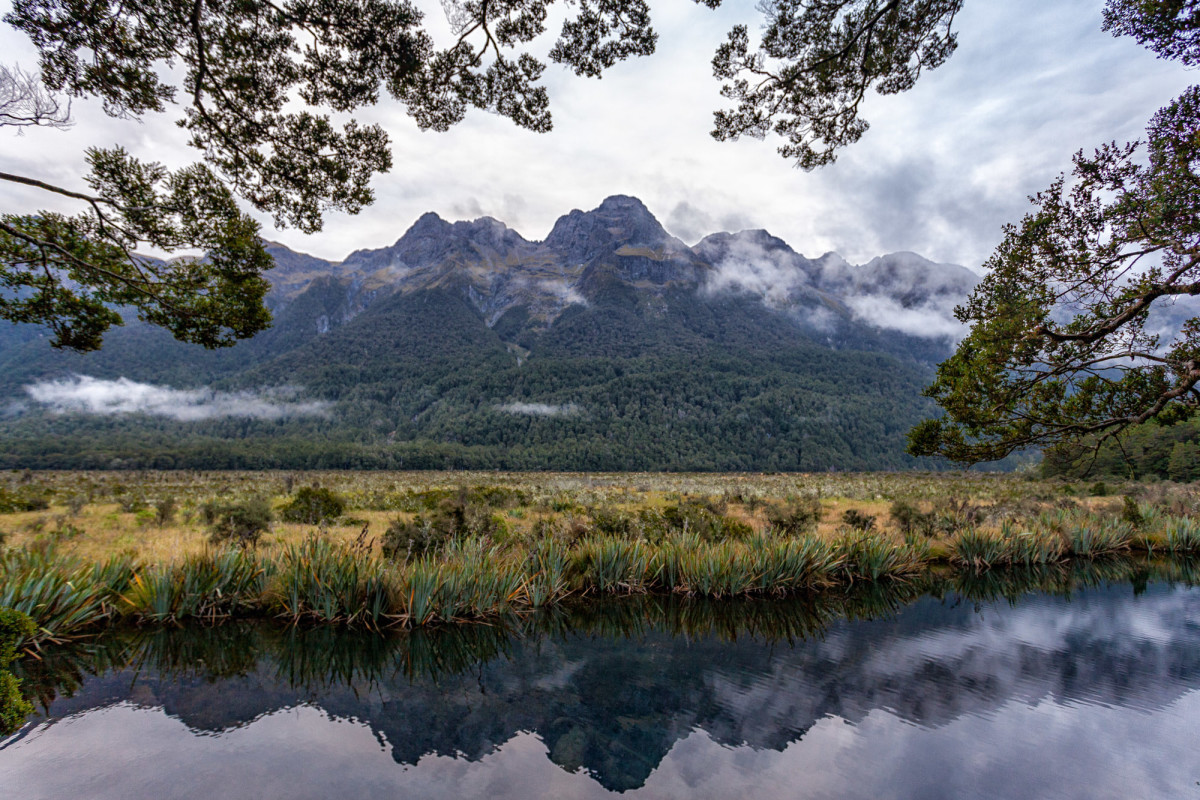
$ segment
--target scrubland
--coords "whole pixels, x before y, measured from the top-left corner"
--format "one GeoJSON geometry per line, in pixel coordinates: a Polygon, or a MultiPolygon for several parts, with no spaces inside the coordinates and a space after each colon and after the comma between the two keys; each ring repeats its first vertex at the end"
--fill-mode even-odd
{"type": "Polygon", "coordinates": [[[0,477],[0,604],[27,612],[39,625],[36,641],[66,639],[110,623],[161,624],[251,616],[385,628],[491,619],[600,595],[642,593],[711,598],[768,597],[835,592],[866,583],[918,583],[934,575],[977,576],[1007,570],[1049,570],[1081,560],[1095,561],[1135,552],[1185,561],[1200,551],[1200,489],[1187,484],[1043,481],[1001,474],[664,474],[292,472],[10,472],[0,477]]]}

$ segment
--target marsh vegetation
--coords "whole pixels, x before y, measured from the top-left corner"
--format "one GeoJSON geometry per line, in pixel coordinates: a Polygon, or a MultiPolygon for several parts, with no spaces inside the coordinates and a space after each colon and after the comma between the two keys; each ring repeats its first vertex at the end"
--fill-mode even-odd
{"type": "Polygon", "coordinates": [[[22,647],[72,638],[118,622],[152,625],[258,617],[383,629],[518,616],[574,598],[646,593],[715,599],[809,595],[877,583],[917,585],[934,577],[977,577],[992,570],[1047,569],[1136,552],[1181,558],[1200,553],[1200,492],[1188,485],[1047,482],[1002,475],[839,474],[774,475],[423,473],[13,473],[0,482],[0,531],[5,532],[0,605],[30,614],[38,628],[22,647]]]}

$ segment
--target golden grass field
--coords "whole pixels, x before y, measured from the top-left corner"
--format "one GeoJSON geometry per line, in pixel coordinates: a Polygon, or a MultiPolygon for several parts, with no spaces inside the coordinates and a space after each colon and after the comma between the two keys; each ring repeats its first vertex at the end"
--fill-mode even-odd
{"type": "MultiPolygon", "coordinates": [[[[843,514],[851,509],[876,518],[876,531],[900,535],[888,509],[899,499],[928,512],[965,503],[996,513],[985,515],[984,528],[1007,515],[1028,517],[1053,508],[1117,514],[1126,495],[1185,513],[1200,501],[1191,487],[1171,484],[1106,484],[1035,480],[1024,476],[992,473],[892,473],[744,474],[412,472],[25,472],[0,475],[0,491],[39,491],[49,499],[49,508],[0,514],[0,531],[8,547],[23,548],[52,543],[63,553],[97,561],[115,555],[129,555],[143,563],[169,563],[206,550],[210,535],[198,512],[204,501],[264,497],[278,510],[298,487],[315,485],[332,489],[346,500],[346,513],[321,525],[322,534],[335,541],[352,541],[367,527],[369,539],[375,542],[393,519],[410,519],[421,510],[403,507],[424,493],[486,487],[513,491],[513,496],[495,508],[508,538],[518,542],[541,520],[585,519],[597,509],[629,514],[695,499],[720,504],[725,516],[760,531],[768,527],[766,508],[801,498],[817,498],[822,509],[816,535],[833,537],[844,529],[843,514]],[[172,497],[177,510],[167,522],[155,520],[155,503],[172,497]]],[[[266,553],[309,536],[317,526],[279,521],[278,516],[258,547],[266,553]]]]}

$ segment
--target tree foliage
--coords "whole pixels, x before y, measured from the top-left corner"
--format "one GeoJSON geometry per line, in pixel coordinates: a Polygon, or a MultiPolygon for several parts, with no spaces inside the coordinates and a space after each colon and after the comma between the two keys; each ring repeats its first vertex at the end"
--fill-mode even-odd
{"type": "MultiPolygon", "coordinates": [[[[1032,200],[1037,208],[1019,224],[1006,227],[1005,238],[986,266],[990,271],[956,315],[973,328],[925,392],[942,406],[946,416],[921,423],[910,433],[910,452],[974,462],[1000,458],[1019,448],[1059,443],[1090,436],[1096,445],[1125,428],[1154,419],[1167,422],[1190,416],[1200,404],[1200,318],[1188,319],[1179,330],[1154,330],[1152,313],[1175,300],[1200,293],[1200,87],[1191,87],[1152,118],[1146,144],[1107,144],[1092,155],[1077,154],[1071,177],[1062,176],[1032,200]]],[[[1159,52],[1192,63],[1197,56],[1195,33],[1200,19],[1191,3],[1111,1],[1107,19],[1114,30],[1134,32],[1159,52]],[[1174,7],[1170,31],[1162,17],[1174,7]]]]}
{"type": "MultiPolygon", "coordinates": [[[[135,119],[179,105],[191,145],[202,153],[204,162],[172,172],[117,148],[89,151],[89,194],[24,176],[0,172],[0,179],[52,192],[81,204],[81,214],[42,212],[0,215],[0,318],[51,327],[55,346],[84,350],[99,348],[103,334],[129,309],[186,341],[217,348],[251,336],[271,322],[262,304],[270,261],[258,237],[259,225],[236,206],[238,196],[284,225],[316,232],[329,209],[355,213],[374,199],[369,180],[393,164],[386,133],[378,126],[333,118],[378,101],[384,91],[404,104],[422,129],[446,130],[474,107],[500,114],[533,131],[551,129],[547,92],[538,83],[545,65],[528,53],[510,53],[545,32],[549,0],[452,3],[455,37],[448,47],[437,49],[416,7],[406,0],[153,0],[17,0],[4,20],[28,35],[41,54],[41,86],[30,86],[20,70],[7,70],[9,93],[0,92],[0,125],[65,124],[60,97],[97,97],[111,116],[135,119]],[[205,254],[163,262],[137,255],[138,247],[205,254]]],[[[565,25],[550,58],[592,76],[624,57],[652,52],[655,40],[644,1],[582,0],[565,25]]]]}
{"type": "Polygon", "coordinates": [[[766,20],[758,50],[753,47],[747,25],[736,26],[713,60],[714,75],[725,81],[721,95],[736,102],[736,108],[716,112],[713,136],[719,140],[735,140],[743,135],[761,138],[773,132],[786,140],[778,152],[806,170],[834,162],[838,148],[857,142],[870,126],[858,112],[870,86],[885,95],[910,90],[923,70],[939,67],[957,48],[952,26],[964,0],[772,0],[762,5],[766,20]]]}

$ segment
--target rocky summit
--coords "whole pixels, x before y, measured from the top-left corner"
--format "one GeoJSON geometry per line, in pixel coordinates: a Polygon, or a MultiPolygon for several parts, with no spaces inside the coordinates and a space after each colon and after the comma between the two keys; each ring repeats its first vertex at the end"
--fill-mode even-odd
{"type": "Polygon", "coordinates": [[[391,247],[356,251],[335,264],[268,242],[275,263],[268,302],[276,318],[273,328],[229,350],[212,352],[176,342],[160,329],[133,322],[109,335],[101,352],[83,355],[54,352],[38,330],[12,325],[0,331],[0,432],[9,446],[0,466],[334,466],[598,469],[861,469],[915,466],[903,450],[907,427],[934,410],[919,394],[962,331],[951,313],[978,281],[974,272],[899,252],[853,266],[833,252],[809,259],[767,231],[718,232],[691,246],[669,234],[638,198],[614,195],[590,211],[574,210],[560,217],[543,241],[530,241],[494,218],[452,222],[425,213],[391,247]]]}

